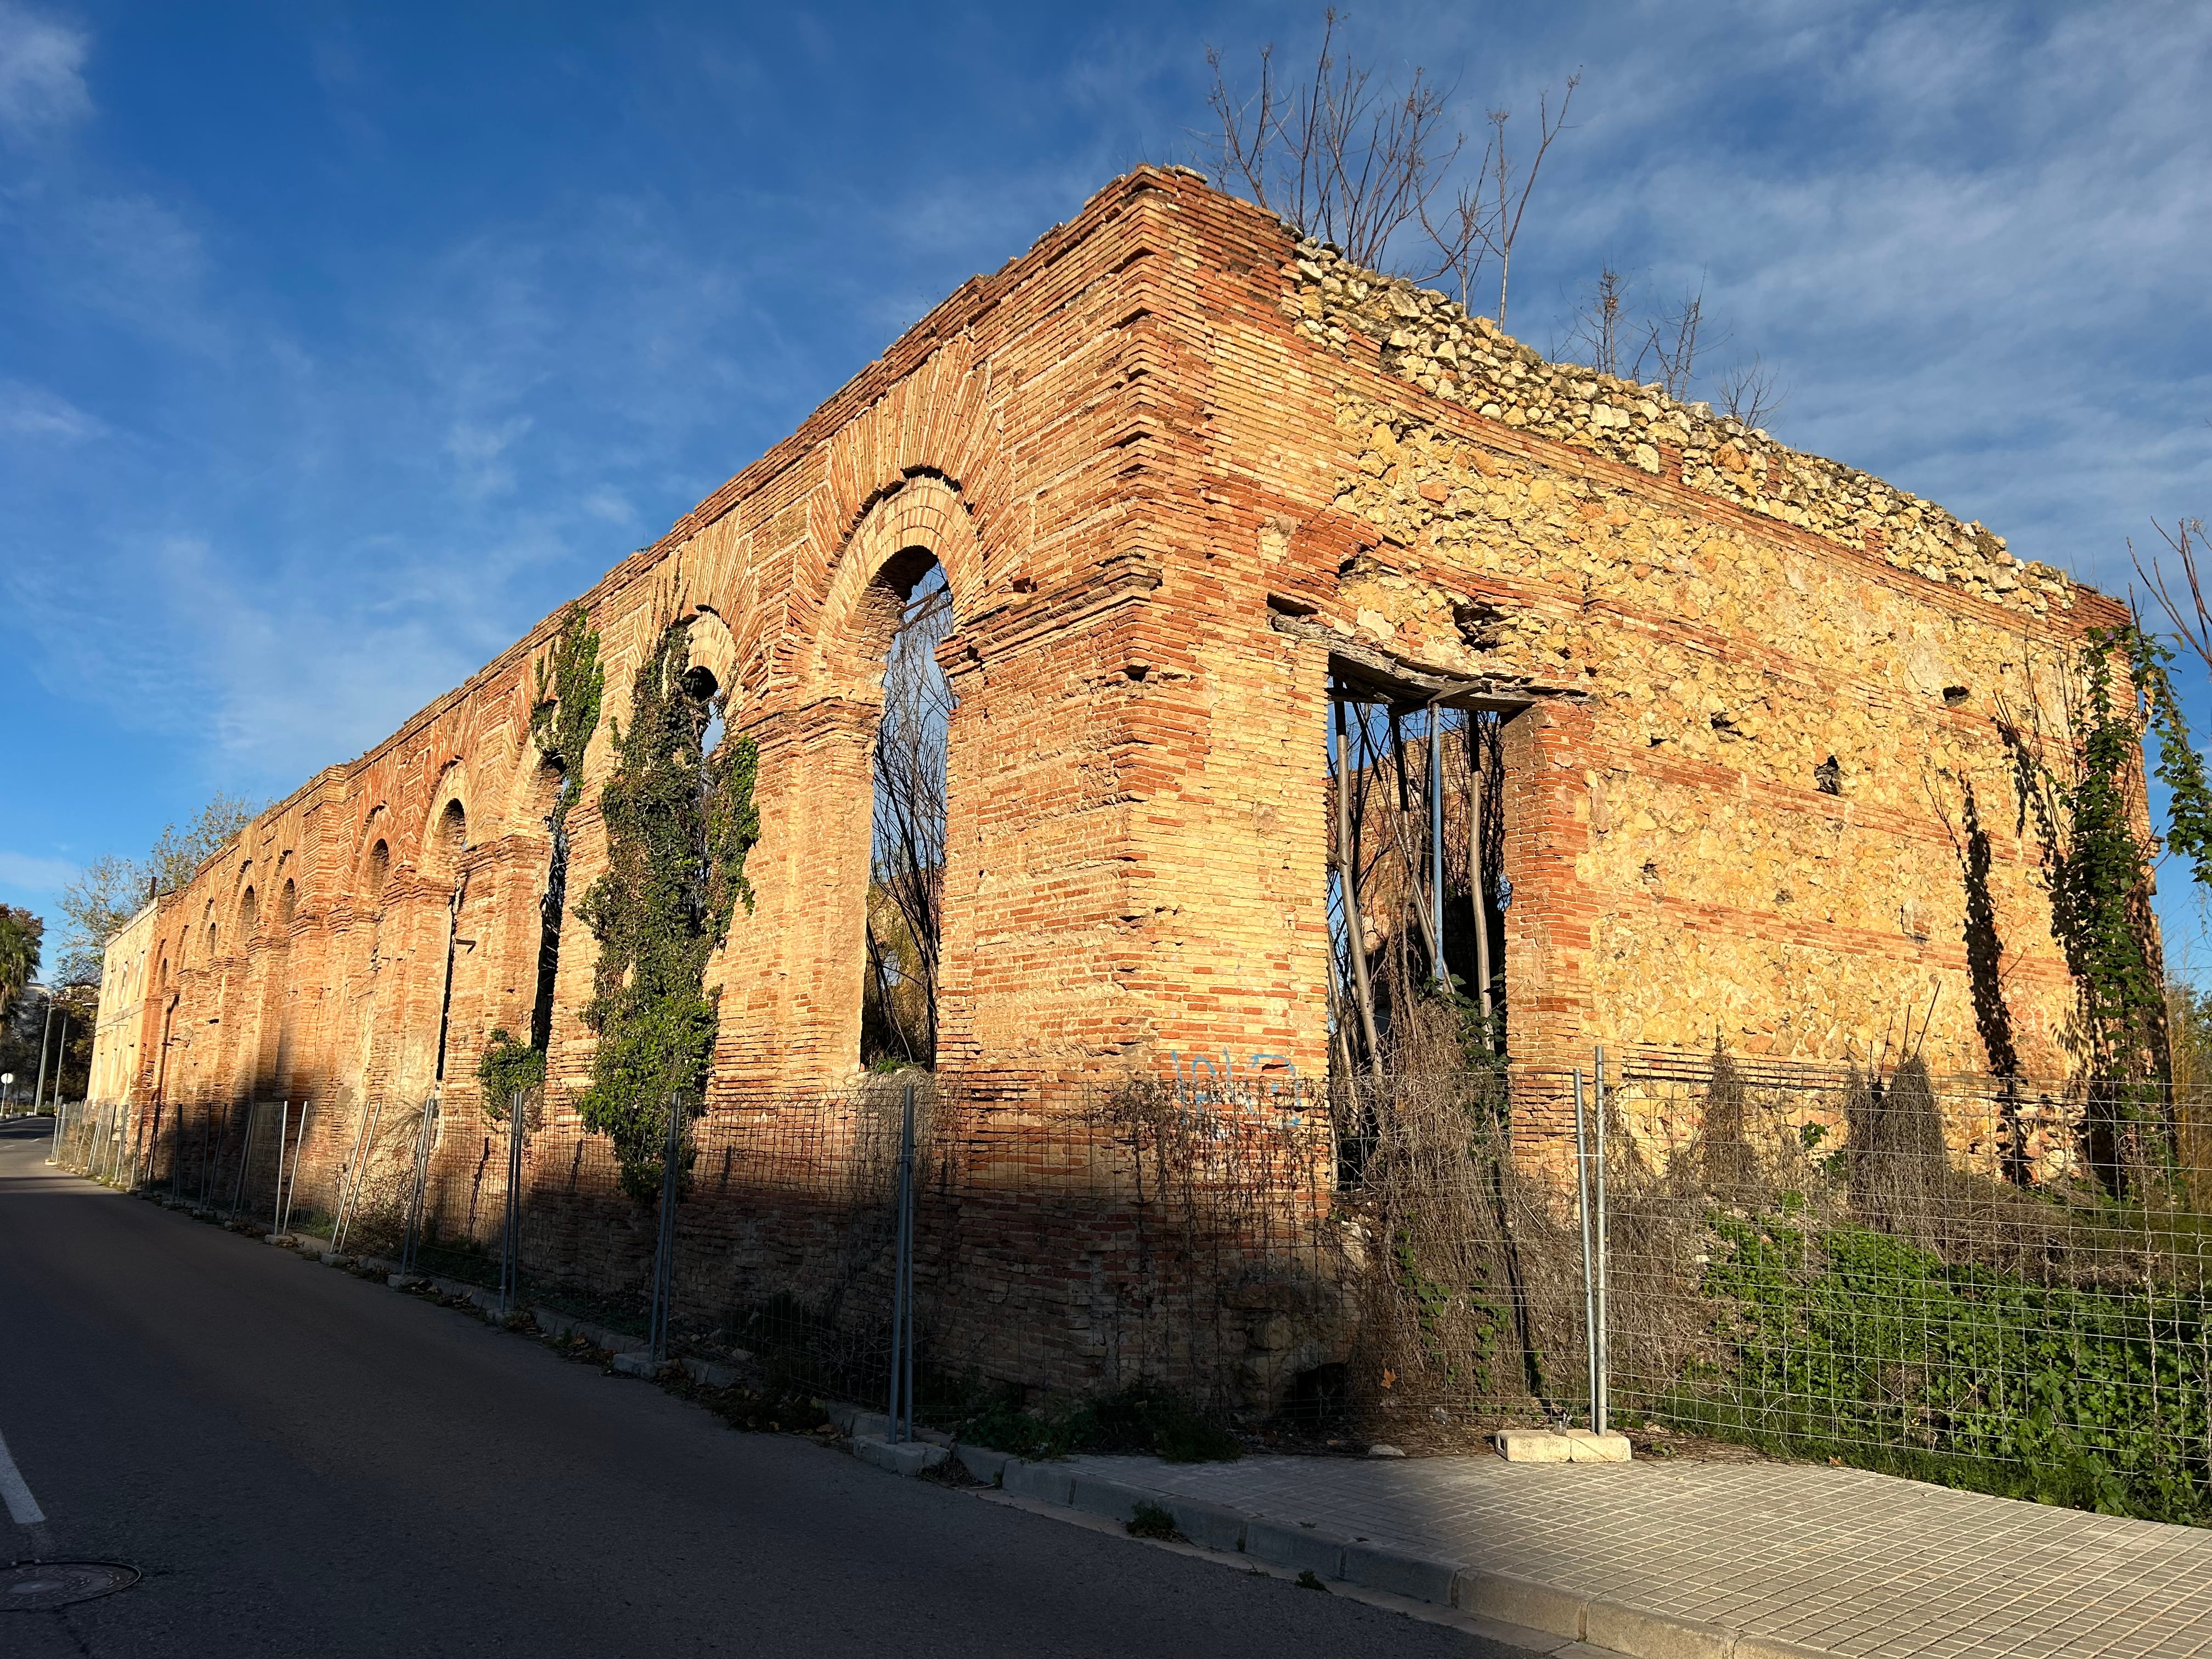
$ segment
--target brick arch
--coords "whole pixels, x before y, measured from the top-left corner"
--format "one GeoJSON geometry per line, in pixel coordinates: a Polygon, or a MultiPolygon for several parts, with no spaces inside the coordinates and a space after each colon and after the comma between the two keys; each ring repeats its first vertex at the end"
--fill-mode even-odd
{"type": "Polygon", "coordinates": [[[730,694],[739,672],[738,644],[730,626],[714,606],[702,603],[686,609],[681,615],[687,626],[687,655],[691,665],[706,667],[714,677],[719,694],[730,694]]]}
{"type": "MultiPolygon", "coordinates": [[[[430,805],[416,832],[416,844],[422,851],[417,863],[423,876],[450,879],[454,871],[439,862],[449,855],[443,843],[445,818],[449,808],[459,806],[464,821],[464,847],[472,839],[482,839],[484,827],[477,823],[467,763],[458,757],[447,762],[429,795],[430,805]]],[[[456,860],[461,848],[450,849],[456,860]]]]}
{"type": "Polygon", "coordinates": [[[364,817],[347,875],[347,890],[353,898],[357,914],[365,903],[371,910],[380,908],[386,888],[401,855],[391,813],[380,803],[364,817]],[[386,848],[381,870],[375,872],[374,849],[380,842],[386,848]]]}
{"type": "MultiPolygon", "coordinates": [[[[720,1076],[773,1077],[786,1086],[817,1086],[849,1077],[858,1066],[866,912],[873,821],[873,752],[889,650],[911,590],[933,561],[945,573],[958,629],[982,607],[985,544],[957,482],[916,465],[877,491],[812,582],[793,595],[787,696],[775,712],[744,722],[762,745],[760,880],[790,896],[766,955],[750,956],[746,921],[733,929],[724,1010],[729,1043],[717,1060],[720,1076]],[[751,1031],[773,1033],[764,1044],[751,1031]]],[[[950,734],[949,799],[959,813],[973,711],[963,705],[950,734]]],[[[951,968],[940,992],[940,1030],[947,1026],[947,996],[958,996],[962,967],[951,968]]],[[[963,872],[948,878],[958,886],[975,849],[964,842],[954,857],[963,872]]]]}
{"type": "Polygon", "coordinates": [[[887,651],[901,619],[904,599],[927,567],[913,556],[926,553],[945,573],[957,619],[972,617],[979,608],[984,584],[982,541],[957,484],[937,474],[923,472],[906,478],[879,495],[862,517],[830,568],[804,675],[807,690],[816,696],[847,699],[872,706],[879,700],[887,651]]]}

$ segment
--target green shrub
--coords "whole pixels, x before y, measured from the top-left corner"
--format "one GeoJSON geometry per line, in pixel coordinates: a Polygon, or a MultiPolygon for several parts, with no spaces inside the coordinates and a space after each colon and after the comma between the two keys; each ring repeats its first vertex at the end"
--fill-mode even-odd
{"type": "Polygon", "coordinates": [[[1892,1235],[1850,1224],[1816,1231],[1782,1220],[1715,1218],[1721,1244],[1703,1280],[1728,1356],[1717,1374],[1691,1377],[1659,1410],[1684,1424],[1791,1451],[1824,1453],[1978,1489],[2173,1522],[2212,1522],[2212,1472],[2206,1457],[2212,1384],[2212,1324],[2203,1294],[2152,1284],[2043,1285],[1977,1264],[1958,1264],[1892,1235]]]}

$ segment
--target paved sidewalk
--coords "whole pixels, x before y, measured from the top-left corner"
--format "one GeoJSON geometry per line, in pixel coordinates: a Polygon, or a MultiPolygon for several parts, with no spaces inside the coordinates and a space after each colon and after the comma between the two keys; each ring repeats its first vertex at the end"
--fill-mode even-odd
{"type": "Polygon", "coordinates": [[[1073,1472],[1425,1558],[1510,1576],[1680,1621],[1856,1659],[2016,1655],[2022,1659],[2175,1659],[2212,1653],[2212,1532],[2043,1507],[1848,1469],[1776,1464],[1510,1465],[1494,1456],[1370,1461],[1256,1456],[1232,1465],[1171,1466],[1146,1458],[1085,1457],[1073,1460],[1073,1472]]]}

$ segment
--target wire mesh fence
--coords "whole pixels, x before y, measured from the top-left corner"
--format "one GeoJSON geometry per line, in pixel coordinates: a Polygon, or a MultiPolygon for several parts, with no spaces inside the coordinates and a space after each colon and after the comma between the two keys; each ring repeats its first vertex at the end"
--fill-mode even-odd
{"type": "Polygon", "coordinates": [[[2185,1158],[2206,1103],[2147,1086],[2039,1089],[2020,1082],[1933,1079],[1915,1061],[1884,1076],[1674,1058],[1630,1064],[1614,1098],[1621,1128],[1611,1158],[1612,1366],[1616,1401],[1665,1419],[1776,1449],[1957,1478],[2008,1492],[2179,1521],[2212,1519],[2212,1357],[2203,1175],[2185,1158]]]}
{"type": "Polygon", "coordinates": [[[2208,1321],[2206,1172],[2191,1164],[2207,1103],[2162,1091],[1931,1078],[1915,1062],[1874,1074],[1655,1052],[1587,1067],[1587,1158],[1577,1159],[1570,1070],[1384,1076],[1334,1085],[1137,1083],[1009,1102],[903,1074],[830,1094],[750,1097],[684,1122],[671,1212],[633,1195],[608,1142],[542,1105],[501,1121],[425,1103],[65,1109],[54,1132],[61,1163],[240,1223],[295,1231],[647,1338],[663,1261],[668,1348],[738,1365],[760,1388],[882,1401],[891,1389],[901,1263],[898,1175],[902,1097],[916,1085],[908,1275],[919,1415],[956,1416],[995,1389],[1066,1401],[1140,1387],[1168,1390],[1221,1422],[1299,1425],[1407,1446],[1463,1444],[1502,1421],[1589,1421],[1602,1392],[1618,1426],[1659,1423],[1716,1437],[2177,1521],[2212,1519],[2212,1332],[2208,1321]]]}

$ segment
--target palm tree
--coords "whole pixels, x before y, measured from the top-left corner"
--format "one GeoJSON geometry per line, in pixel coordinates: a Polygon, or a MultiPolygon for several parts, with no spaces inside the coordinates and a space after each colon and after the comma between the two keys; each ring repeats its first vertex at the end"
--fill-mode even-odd
{"type": "Polygon", "coordinates": [[[3,1016],[39,968],[43,926],[39,918],[27,912],[0,905],[0,1016],[3,1016]]]}

